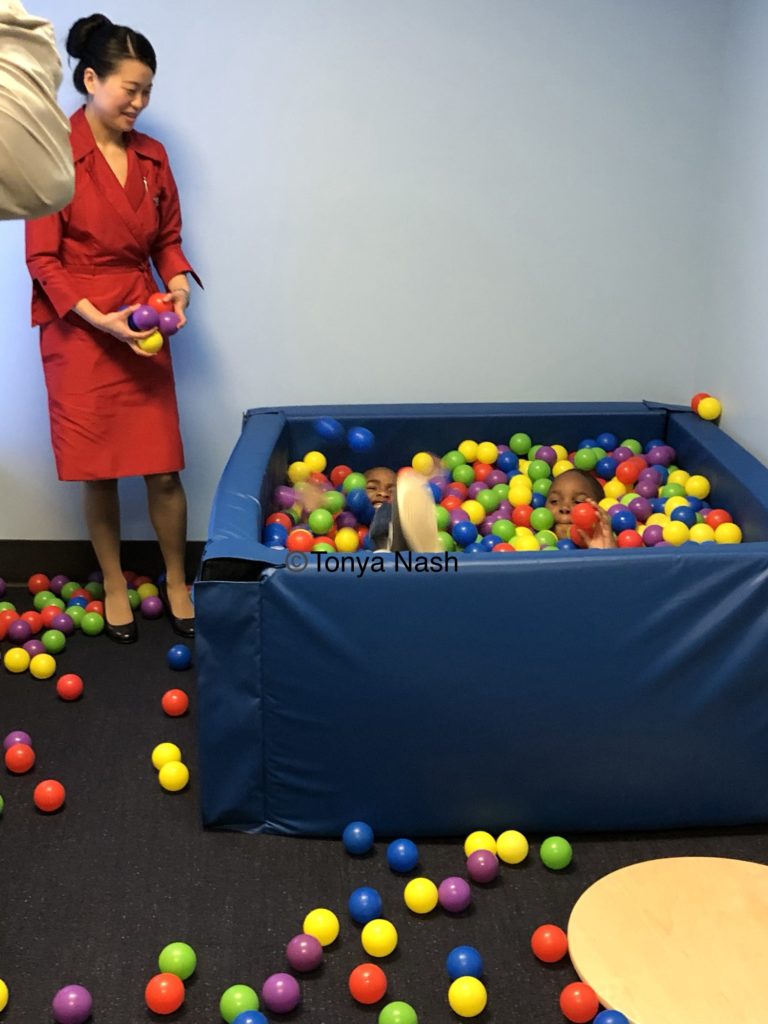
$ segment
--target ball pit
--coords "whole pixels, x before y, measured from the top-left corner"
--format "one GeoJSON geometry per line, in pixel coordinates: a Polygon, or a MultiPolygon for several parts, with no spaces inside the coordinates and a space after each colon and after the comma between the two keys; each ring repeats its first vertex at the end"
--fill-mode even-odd
{"type": "MultiPolygon", "coordinates": [[[[768,652],[755,617],[763,597],[768,531],[768,472],[717,427],[689,411],[639,402],[588,406],[429,406],[251,411],[219,486],[202,571],[196,586],[202,807],[207,826],[337,836],[365,807],[377,835],[465,834],[477,821],[476,792],[483,791],[483,824],[500,832],[511,818],[521,830],[552,831],[700,826],[765,820],[768,797],[751,784],[755,766],[768,767],[768,748],[753,726],[760,717],[758,680],[768,652]],[[308,554],[305,571],[286,571],[287,547],[265,545],[261,525],[292,461],[317,448],[327,457],[326,476],[334,488],[374,462],[399,467],[421,452],[449,453],[469,440],[507,443],[490,472],[504,471],[518,505],[507,499],[512,550],[457,552],[458,569],[442,558],[441,573],[405,571],[388,555],[380,572],[355,568],[366,551],[350,553],[346,572],[339,567],[340,553],[308,554]],[[615,502],[633,493],[655,502],[675,466],[691,474],[680,487],[706,527],[713,511],[724,507],[744,536],[739,544],[686,542],[676,546],[664,540],[660,508],[635,526],[644,546],[605,552],[572,550],[562,541],[545,549],[510,518],[516,508],[532,504],[536,490],[525,465],[544,453],[556,480],[558,464],[609,432],[602,446],[615,502]],[[358,456],[342,442],[318,440],[311,423],[331,414],[345,429],[364,422],[376,437],[375,451],[358,456]],[[382,667],[362,654],[381,643],[380,619],[409,623],[382,667]],[[565,684],[586,635],[597,637],[587,677],[577,685],[565,684]],[[648,463],[629,488],[616,477],[618,466],[640,456],[648,463]],[[700,627],[707,622],[707,700],[701,705],[700,627]],[[710,482],[707,498],[684,492],[695,475],[710,482]],[[508,645],[510,617],[517,635],[536,639],[529,645],[508,645]],[[287,673],[299,649],[311,673],[287,673]],[[636,780],[664,777],[666,793],[636,780]],[[739,657],[733,651],[733,623],[739,622],[739,657]],[[643,653],[638,662],[626,663],[627,648],[643,653]],[[495,751],[493,773],[487,771],[488,751],[495,751]],[[482,686],[475,685],[482,652],[482,686]]],[[[454,482],[442,486],[447,514],[473,499],[454,482]]],[[[476,466],[460,453],[455,468],[476,466]]]]}

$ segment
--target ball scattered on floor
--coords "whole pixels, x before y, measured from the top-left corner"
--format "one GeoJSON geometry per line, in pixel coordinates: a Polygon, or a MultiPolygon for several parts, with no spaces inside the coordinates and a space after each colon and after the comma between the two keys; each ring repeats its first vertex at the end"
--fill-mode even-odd
{"type": "Polygon", "coordinates": [[[580,982],[575,982],[566,986],[561,992],[559,1001],[561,1010],[566,1018],[574,1024],[587,1024],[593,1020],[599,1009],[599,1001],[595,992],[590,986],[580,982]]]}
{"type": "Polygon", "coordinates": [[[469,857],[475,850],[487,850],[495,854],[497,849],[497,841],[489,832],[481,830],[477,830],[468,835],[465,840],[464,847],[465,857],[469,857]]]}
{"type": "Polygon", "coordinates": [[[355,967],[349,975],[348,984],[350,993],[355,1000],[364,1005],[371,1005],[381,1000],[387,992],[387,978],[385,973],[378,965],[371,963],[364,963],[355,967]]]}
{"type": "Polygon", "coordinates": [[[83,1024],[92,1015],[93,1001],[90,993],[86,988],[78,984],[70,984],[58,990],[53,999],[51,1008],[56,1024],[83,1024]]]}
{"type": "Polygon", "coordinates": [[[508,864],[518,864],[525,860],[529,851],[529,845],[525,836],[517,830],[506,830],[498,836],[496,851],[500,860],[508,864]]]}
{"type": "Polygon", "coordinates": [[[183,715],[187,712],[189,705],[189,698],[185,691],[178,689],[172,689],[165,692],[161,699],[162,710],[170,717],[178,717],[183,715]]]}
{"type": "Polygon", "coordinates": [[[317,969],[323,961],[323,946],[315,936],[304,933],[300,933],[294,936],[288,943],[285,951],[288,964],[292,969],[301,973],[306,973],[317,969]]]}
{"type": "Polygon", "coordinates": [[[414,868],[418,864],[419,856],[418,846],[409,839],[401,838],[393,841],[388,845],[386,855],[388,864],[391,869],[399,873],[406,873],[414,868]]]}
{"type": "Polygon", "coordinates": [[[179,761],[169,761],[159,768],[158,779],[159,783],[163,789],[169,792],[181,792],[188,784],[190,776],[188,767],[183,763],[179,761]]]}
{"type": "Polygon", "coordinates": [[[458,876],[450,876],[442,881],[438,888],[438,896],[440,904],[445,910],[451,913],[459,913],[465,910],[471,902],[471,889],[466,880],[458,876]]]}
{"type": "Polygon", "coordinates": [[[334,912],[326,908],[315,908],[307,914],[303,922],[303,932],[316,938],[324,947],[333,943],[338,936],[340,927],[338,918],[334,912]]]}
{"type": "Polygon", "coordinates": [[[487,1004],[487,992],[483,983],[478,979],[472,976],[458,977],[449,987],[448,996],[449,1005],[456,1014],[463,1018],[470,1018],[478,1016],[485,1008],[487,1004]]]}
{"type": "Polygon", "coordinates": [[[430,913],[438,904],[438,887],[433,881],[427,878],[422,877],[410,880],[405,887],[403,896],[406,906],[413,912],[421,915],[430,913]]]}
{"type": "Polygon", "coordinates": [[[159,771],[165,764],[175,761],[181,761],[182,753],[180,749],[176,744],[169,742],[162,742],[154,747],[151,756],[152,763],[155,769],[159,771]]]}
{"type": "Polygon", "coordinates": [[[531,947],[534,954],[541,961],[547,963],[555,963],[562,959],[568,951],[568,942],[566,933],[558,926],[547,923],[536,928],[531,937],[531,947]]]}
{"type": "Polygon", "coordinates": [[[266,977],[262,987],[261,997],[267,1009],[280,1014],[289,1013],[297,1007],[301,998],[301,990],[298,982],[291,974],[279,972],[266,977]]]}
{"type": "Polygon", "coordinates": [[[193,948],[185,942],[176,941],[166,945],[161,951],[158,957],[158,965],[160,972],[174,974],[183,981],[188,979],[196,970],[197,962],[197,957],[193,948]]]}
{"type": "Polygon", "coordinates": [[[544,840],[541,844],[539,853],[542,863],[551,870],[562,870],[570,865],[573,855],[570,843],[564,837],[554,836],[544,840]]]}
{"type": "Polygon", "coordinates": [[[367,853],[372,849],[374,841],[374,835],[373,830],[370,825],[362,821],[352,821],[344,829],[342,835],[342,841],[347,852],[353,855],[362,855],[367,853]]]}
{"type": "Polygon", "coordinates": [[[367,886],[363,886],[354,890],[350,895],[348,902],[349,914],[356,923],[364,925],[370,921],[380,917],[383,905],[381,896],[377,890],[367,886]]]}
{"type": "Polygon", "coordinates": [[[233,1024],[236,1017],[244,1011],[252,1010],[259,1011],[259,999],[255,990],[246,984],[235,984],[226,989],[220,998],[219,1009],[222,1017],[227,1024],[233,1024]]]}
{"type": "Polygon", "coordinates": [[[40,782],[35,788],[33,792],[33,801],[35,805],[41,812],[48,813],[52,813],[60,809],[63,805],[66,799],[66,793],[65,788],[58,780],[48,779],[40,782]]]}
{"type": "Polygon", "coordinates": [[[172,646],[167,653],[166,659],[169,667],[176,671],[182,671],[188,669],[192,663],[192,653],[190,648],[186,644],[180,643],[172,646]]]}
{"type": "Polygon", "coordinates": [[[418,1017],[413,1007],[409,1004],[402,1001],[396,1001],[388,1004],[380,1011],[378,1018],[378,1024],[418,1024],[418,1017]]]}
{"type": "Polygon", "coordinates": [[[364,926],[361,933],[361,942],[364,950],[371,956],[382,958],[389,956],[396,948],[398,940],[398,933],[393,923],[385,919],[374,919],[364,926]]]}
{"type": "Polygon", "coordinates": [[[168,1015],[174,1013],[184,1003],[185,989],[183,982],[177,975],[170,973],[159,973],[151,978],[145,988],[145,1001],[148,1008],[154,1013],[161,1015],[168,1015]]]}
{"type": "Polygon", "coordinates": [[[453,948],[449,953],[446,960],[446,968],[449,978],[453,981],[461,977],[471,976],[477,978],[482,977],[484,966],[482,956],[476,948],[466,945],[462,945],[453,948]]]}

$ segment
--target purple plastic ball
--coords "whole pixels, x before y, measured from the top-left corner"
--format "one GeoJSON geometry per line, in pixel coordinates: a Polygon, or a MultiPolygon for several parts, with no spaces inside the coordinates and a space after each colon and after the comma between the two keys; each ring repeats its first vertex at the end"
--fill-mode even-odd
{"type": "Polygon", "coordinates": [[[507,500],[502,500],[499,505],[497,511],[500,515],[500,517],[511,521],[512,510],[513,511],[511,503],[507,500]]]}
{"type": "Polygon", "coordinates": [[[611,454],[614,459],[618,462],[626,461],[629,458],[633,457],[634,454],[630,448],[623,446],[618,446],[611,454]]]}
{"type": "Polygon", "coordinates": [[[27,621],[23,619],[16,619],[8,626],[6,635],[8,640],[17,645],[21,645],[30,639],[32,635],[32,631],[31,627],[27,621]]]}
{"type": "Polygon", "coordinates": [[[161,617],[163,613],[163,607],[162,600],[157,596],[151,595],[142,599],[140,605],[141,612],[144,618],[149,619],[155,619],[161,617]]]}
{"type": "Polygon", "coordinates": [[[507,476],[502,470],[494,469],[486,476],[485,481],[488,488],[492,488],[497,485],[507,483],[507,476]]]}
{"type": "Polygon", "coordinates": [[[460,508],[456,508],[449,511],[449,513],[451,526],[455,526],[458,522],[465,522],[469,521],[469,516],[467,512],[460,508]]]}
{"type": "Polygon", "coordinates": [[[67,614],[63,612],[53,617],[50,624],[50,628],[59,630],[67,636],[69,636],[73,634],[76,628],[73,619],[67,614]]]}
{"type": "Polygon", "coordinates": [[[95,570],[89,573],[87,582],[103,582],[103,573],[99,570],[95,570]]]}
{"type": "Polygon", "coordinates": [[[438,888],[438,899],[441,906],[447,911],[453,913],[458,913],[466,909],[471,901],[471,889],[466,880],[457,876],[450,876],[442,881],[438,888]]]}
{"type": "Polygon", "coordinates": [[[628,503],[627,507],[635,516],[638,521],[645,522],[653,512],[649,502],[645,496],[639,496],[628,503]]]}
{"type": "Polygon", "coordinates": [[[470,499],[475,499],[477,495],[480,491],[488,489],[487,484],[483,481],[474,481],[470,486],[468,491],[468,495],[470,499]]]}
{"type": "Polygon", "coordinates": [[[276,1013],[288,1013],[295,1009],[301,998],[300,988],[298,982],[292,975],[285,973],[277,973],[268,977],[265,981],[262,988],[262,998],[267,1008],[276,1013]]]}
{"type": "Polygon", "coordinates": [[[341,511],[337,517],[336,524],[337,528],[349,527],[354,528],[358,525],[357,519],[353,513],[349,511],[341,511]]]}
{"type": "Polygon", "coordinates": [[[296,500],[296,493],[293,488],[284,485],[280,485],[275,489],[274,496],[274,503],[281,508],[288,508],[294,504],[296,500]]]}
{"type": "Polygon", "coordinates": [[[7,734],[3,743],[4,750],[7,750],[11,746],[18,743],[26,744],[32,747],[32,741],[31,737],[27,732],[20,730],[14,730],[7,734]]]}
{"type": "Polygon", "coordinates": [[[554,466],[557,461],[557,454],[551,446],[545,445],[539,447],[534,458],[545,461],[549,466],[554,466]]]}
{"type": "Polygon", "coordinates": [[[66,986],[59,990],[54,997],[52,1004],[52,1010],[55,1021],[59,1024],[83,1024],[92,1015],[93,999],[87,989],[80,985],[75,984],[66,986]]]}
{"type": "Polygon", "coordinates": [[[169,337],[176,333],[179,329],[180,319],[178,315],[175,311],[165,311],[159,314],[158,323],[158,328],[161,334],[165,337],[169,337]]]}
{"type": "Polygon", "coordinates": [[[484,884],[492,881],[497,877],[499,870],[499,863],[496,855],[486,850],[479,849],[471,853],[466,862],[468,874],[473,881],[484,884]]]}
{"type": "Polygon", "coordinates": [[[654,479],[647,478],[638,480],[634,488],[635,492],[643,498],[648,499],[657,497],[659,487],[658,480],[654,479]]]}
{"type": "Polygon", "coordinates": [[[49,589],[52,592],[57,596],[60,596],[61,589],[66,583],[70,581],[68,577],[59,573],[50,580],[49,589]]]}
{"type": "Polygon", "coordinates": [[[296,971],[303,973],[315,970],[321,963],[323,959],[323,948],[318,939],[311,935],[302,933],[293,937],[286,946],[286,957],[291,968],[296,971]]]}
{"type": "Polygon", "coordinates": [[[31,658],[41,653],[47,653],[44,644],[39,639],[31,639],[22,644],[24,651],[25,649],[31,658]]]}
{"type": "Polygon", "coordinates": [[[5,595],[6,589],[6,583],[4,579],[0,578],[0,599],[5,595]]]}
{"type": "Polygon", "coordinates": [[[663,528],[657,524],[646,526],[642,537],[644,545],[648,547],[654,547],[659,545],[663,539],[663,528]]]}
{"type": "Polygon", "coordinates": [[[159,319],[159,313],[151,306],[142,303],[129,317],[128,322],[131,329],[137,331],[151,330],[157,328],[159,319]]]}

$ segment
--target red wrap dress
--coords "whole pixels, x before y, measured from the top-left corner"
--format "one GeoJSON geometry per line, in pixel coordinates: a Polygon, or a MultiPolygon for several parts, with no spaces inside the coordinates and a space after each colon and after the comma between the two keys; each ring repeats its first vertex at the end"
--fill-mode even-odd
{"type": "Polygon", "coordinates": [[[71,142],[75,168],[74,200],[60,212],[26,223],[26,261],[33,280],[32,323],[40,326],[40,343],[49,403],[51,434],[58,475],[61,480],[95,480],[178,471],[184,464],[170,349],[168,342],[154,358],[141,358],[121,341],[90,326],[71,309],[83,297],[106,314],[126,305],[143,302],[159,288],[152,274],[150,259],[165,283],[180,272],[189,272],[200,283],[181,249],[181,217],[177,190],[163,145],[136,130],[127,134],[128,176],[123,188],[96,144],[82,107],[71,117],[71,142]]]}

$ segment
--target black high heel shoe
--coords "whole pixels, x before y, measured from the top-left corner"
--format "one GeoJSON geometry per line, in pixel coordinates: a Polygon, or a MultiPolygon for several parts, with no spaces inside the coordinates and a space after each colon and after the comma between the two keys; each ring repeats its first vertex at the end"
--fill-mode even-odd
{"type": "Polygon", "coordinates": [[[105,619],[105,632],[109,639],[118,644],[131,644],[137,641],[138,637],[137,625],[135,620],[123,625],[116,626],[111,624],[105,619]]]}
{"type": "Polygon", "coordinates": [[[178,635],[185,638],[193,638],[195,635],[195,618],[180,618],[174,615],[170,603],[167,588],[167,584],[165,579],[161,579],[158,584],[158,588],[161,600],[168,616],[169,616],[173,630],[178,635]]]}

